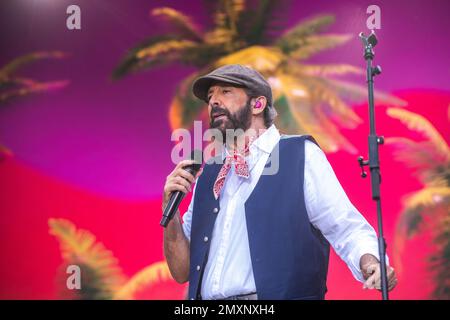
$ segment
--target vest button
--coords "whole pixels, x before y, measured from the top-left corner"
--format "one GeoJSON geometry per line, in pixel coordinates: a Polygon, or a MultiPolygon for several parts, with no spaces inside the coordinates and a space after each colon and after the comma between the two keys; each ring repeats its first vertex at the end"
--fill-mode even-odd
{"type": "Polygon", "coordinates": [[[215,213],[218,213],[219,209],[217,207],[213,209],[214,214],[215,213]]]}
{"type": "Polygon", "coordinates": [[[204,242],[208,242],[209,239],[206,235],[204,238],[204,242]]]}
{"type": "Polygon", "coordinates": [[[199,271],[200,271],[201,268],[200,265],[197,265],[196,270],[199,271]]]}

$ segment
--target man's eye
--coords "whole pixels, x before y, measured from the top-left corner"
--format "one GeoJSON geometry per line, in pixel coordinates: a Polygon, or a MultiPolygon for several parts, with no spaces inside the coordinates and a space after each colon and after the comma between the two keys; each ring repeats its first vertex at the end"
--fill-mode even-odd
{"type": "Polygon", "coordinates": [[[223,93],[227,93],[232,91],[228,89],[223,89],[223,93]]]}

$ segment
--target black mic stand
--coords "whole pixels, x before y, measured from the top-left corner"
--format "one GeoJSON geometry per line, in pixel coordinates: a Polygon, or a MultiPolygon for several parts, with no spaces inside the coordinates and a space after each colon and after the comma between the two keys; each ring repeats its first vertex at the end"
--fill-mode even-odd
{"type": "Polygon", "coordinates": [[[374,55],[373,49],[376,45],[378,41],[373,30],[367,38],[362,32],[359,35],[364,45],[364,58],[367,62],[368,103],[369,109],[370,133],[368,138],[369,154],[369,160],[365,160],[361,155],[358,159],[358,161],[362,171],[361,175],[364,179],[367,175],[363,167],[368,165],[370,169],[372,190],[372,199],[376,201],[377,207],[378,229],[378,243],[380,260],[381,276],[381,282],[382,300],[388,300],[388,294],[386,262],[386,243],[383,234],[382,215],[380,191],[380,186],[381,180],[379,160],[378,145],[384,143],[384,138],[381,136],[377,136],[375,129],[375,116],[374,103],[373,78],[381,73],[381,66],[372,67],[372,62],[374,55]]]}

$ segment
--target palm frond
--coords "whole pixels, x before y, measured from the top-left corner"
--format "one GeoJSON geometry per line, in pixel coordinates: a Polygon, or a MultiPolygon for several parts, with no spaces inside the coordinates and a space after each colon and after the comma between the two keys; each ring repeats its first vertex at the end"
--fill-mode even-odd
{"type": "MultiPolygon", "coordinates": [[[[300,133],[307,133],[313,135],[325,151],[330,152],[335,152],[341,147],[350,152],[356,151],[349,141],[341,135],[334,124],[323,113],[318,103],[319,98],[313,90],[304,82],[299,81],[299,78],[290,76],[286,74],[277,74],[276,78],[280,81],[280,86],[282,94],[286,99],[286,104],[289,109],[289,113],[295,120],[300,133]]],[[[319,101],[319,103],[325,103],[325,101],[319,101]]]]}
{"type": "Polygon", "coordinates": [[[291,134],[300,133],[313,135],[325,151],[330,152],[336,152],[339,148],[339,134],[335,136],[329,134],[330,131],[334,131],[335,127],[332,125],[326,129],[321,126],[322,120],[318,112],[319,107],[313,104],[310,91],[305,84],[298,80],[300,78],[293,77],[283,72],[277,74],[272,79],[277,110],[279,114],[277,123],[286,133],[291,134]],[[287,124],[287,127],[282,126],[287,124]]]}
{"type": "MultiPolygon", "coordinates": [[[[324,78],[328,85],[333,88],[338,92],[340,96],[351,101],[355,101],[356,102],[360,101],[367,100],[368,94],[367,87],[351,83],[347,81],[339,80],[328,78],[324,78]]],[[[405,101],[398,98],[390,94],[384,93],[375,89],[374,98],[377,104],[378,103],[388,104],[392,106],[397,106],[401,107],[407,104],[405,101]]]]}
{"type": "Polygon", "coordinates": [[[335,19],[333,15],[321,15],[313,17],[301,22],[286,32],[276,41],[275,45],[281,48],[283,52],[288,53],[302,45],[306,38],[310,37],[312,35],[324,30],[325,28],[334,23],[335,19]]]}
{"type": "Polygon", "coordinates": [[[313,104],[317,105],[317,109],[324,110],[328,110],[328,114],[327,116],[332,118],[346,128],[353,128],[362,123],[361,119],[339,95],[332,87],[328,86],[326,81],[319,77],[309,76],[311,77],[303,77],[299,78],[306,87],[309,93],[310,98],[313,104]]]}
{"type": "Polygon", "coordinates": [[[168,41],[158,42],[151,46],[146,47],[136,52],[136,57],[141,60],[145,60],[147,62],[154,60],[161,59],[168,59],[168,56],[175,56],[175,58],[181,58],[183,53],[188,49],[196,47],[198,45],[194,42],[189,40],[166,40],[168,41]]]}
{"type": "Polygon", "coordinates": [[[64,219],[49,219],[50,234],[56,237],[60,241],[61,254],[63,259],[67,265],[78,265],[81,269],[81,281],[82,287],[80,291],[80,297],[83,299],[106,299],[111,298],[114,291],[121,286],[124,281],[124,277],[116,259],[110,251],[106,249],[102,243],[96,242],[95,236],[90,232],[85,230],[77,229],[73,223],[64,219]]]}
{"type": "Polygon", "coordinates": [[[176,32],[183,36],[184,38],[191,39],[198,41],[202,41],[202,34],[199,30],[198,26],[193,22],[192,18],[175,9],[167,7],[160,7],[152,10],[150,13],[152,16],[159,17],[167,21],[174,27],[176,32]]]}
{"type": "MultiPolygon", "coordinates": [[[[430,266],[434,276],[436,285],[433,292],[433,298],[435,299],[450,300],[450,217],[448,214],[440,223],[440,227],[436,234],[434,241],[433,241],[437,248],[436,252],[433,253],[430,258],[430,266]]],[[[447,211],[450,211],[449,207],[447,211]]]]}
{"type": "Polygon", "coordinates": [[[414,169],[424,183],[430,183],[430,181],[435,180],[438,173],[437,171],[446,171],[439,168],[444,168],[448,163],[447,159],[437,152],[436,148],[428,141],[420,142],[414,141],[410,139],[401,137],[388,137],[385,141],[387,145],[391,145],[395,147],[394,152],[394,158],[399,161],[403,162],[410,168],[414,169]]]}
{"type": "Polygon", "coordinates": [[[226,54],[234,51],[244,46],[242,44],[235,40],[235,35],[230,30],[223,28],[217,28],[211,31],[210,31],[205,34],[204,39],[205,43],[212,47],[220,47],[223,49],[223,53],[226,54]]]}
{"type": "Polygon", "coordinates": [[[4,78],[9,76],[20,68],[27,64],[29,64],[38,60],[47,59],[61,59],[67,57],[66,53],[59,51],[40,51],[32,53],[24,55],[17,58],[8,63],[0,69],[0,80],[4,78]]]}
{"type": "MultiPolygon", "coordinates": [[[[7,90],[0,91],[0,103],[3,103],[8,100],[15,97],[24,96],[28,95],[32,93],[36,93],[54,90],[62,88],[66,86],[70,83],[68,80],[64,80],[44,82],[38,82],[30,79],[24,87],[14,88],[7,90]]],[[[12,82],[20,83],[13,79],[12,78],[12,82]]]]}
{"type": "Polygon", "coordinates": [[[232,24],[237,26],[240,16],[246,8],[246,1],[244,0],[226,0],[224,1],[225,5],[225,11],[230,20],[232,24]]]}
{"type": "Polygon", "coordinates": [[[424,214],[430,214],[426,208],[434,207],[441,205],[448,205],[450,202],[450,188],[446,186],[436,187],[430,187],[429,186],[420,190],[405,198],[404,202],[404,206],[407,211],[415,211],[420,210],[424,214]]]}
{"type": "Polygon", "coordinates": [[[275,23],[280,20],[278,15],[280,12],[283,1],[277,0],[262,0],[259,1],[255,10],[249,8],[242,13],[242,17],[240,20],[240,24],[239,29],[247,44],[250,46],[254,45],[269,44],[272,38],[270,32],[273,31],[275,23]]]}
{"type": "Polygon", "coordinates": [[[449,299],[450,295],[450,271],[449,273],[450,262],[450,192],[448,187],[444,188],[433,188],[427,187],[410,196],[405,199],[405,209],[401,214],[399,220],[394,241],[395,245],[395,255],[397,270],[401,272],[401,261],[400,256],[404,249],[406,240],[416,235],[420,232],[431,231],[433,238],[434,249],[429,258],[429,267],[432,272],[435,284],[432,297],[436,299],[449,299]]]}
{"type": "Polygon", "coordinates": [[[119,300],[126,300],[133,299],[137,293],[145,288],[164,281],[168,281],[172,279],[170,271],[167,265],[166,261],[159,261],[147,267],[140,271],[136,274],[123,285],[114,295],[114,299],[119,300]]]}
{"type": "Polygon", "coordinates": [[[192,125],[194,120],[200,120],[199,118],[203,111],[207,110],[205,102],[200,100],[194,96],[191,89],[193,81],[200,75],[196,72],[191,75],[181,82],[177,89],[177,91],[170,105],[169,110],[169,122],[172,129],[183,128],[190,128],[192,125]]]}
{"type": "Polygon", "coordinates": [[[245,0],[220,0],[217,5],[217,9],[214,15],[214,28],[204,35],[204,43],[213,47],[221,47],[223,55],[245,47],[246,44],[242,37],[239,30],[241,14],[245,8],[245,0]]]}
{"type": "Polygon", "coordinates": [[[282,62],[284,58],[280,50],[276,48],[257,46],[252,46],[233,53],[225,56],[216,61],[215,66],[217,67],[222,66],[228,64],[239,64],[246,65],[253,68],[257,70],[263,74],[269,74],[274,73],[279,66],[282,62]]]}
{"type": "Polygon", "coordinates": [[[165,35],[161,35],[153,36],[147,39],[140,44],[130,50],[128,54],[122,60],[113,72],[112,79],[118,79],[126,75],[144,69],[154,66],[172,62],[182,55],[186,50],[186,48],[191,48],[194,42],[190,41],[185,42],[179,35],[169,34],[165,35]]]}
{"type": "Polygon", "coordinates": [[[322,35],[310,36],[304,40],[299,41],[291,43],[288,48],[285,47],[281,49],[291,57],[295,59],[304,60],[322,51],[326,50],[331,49],[344,44],[348,42],[352,37],[351,35],[322,35]]]}
{"type": "Polygon", "coordinates": [[[295,119],[293,114],[289,106],[289,102],[285,95],[280,93],[275,96],[274,103],[276,107],[278,115],[275,120],[277,127],[281,129],[284,134],[293,134],[306,133],[305,129],[300,126],[295,119]]]}
{"type": "Polygon", "coordinates": [[[218,9],[215,16],[215,20],[216,26],[220,28],[224,28],[229,30],[235,34],[237,34],[238,29],[237,27],[241,13],[245,10],[245,0],[220,0],[219,3],[218,9]]]}
{"type": "Polygon", "coordinates": [[[292,79],[291,83],[297,83],[297,85],[303,87],[307,96],[311,99],[311,104],[315,106],[315,109],[325,113],[325,116],[331,118],[345,127],[349,128],[353,128],[363,121],[359,117],[351,108],[340,96],[340,92],[328,84],[327,78],[318,76],[307,75],[303,70],[304,65],[296,64],[288,64],[283,72],[289,74],[289,78],[292,79]]]}
{"type": "Polygon", "coordinates": [[[432,271],[435,282],[433,297],[439,299],[448,299],[450,295],[450,272],[448,271],[450,263],[450,158],[448,145],[431,123],[422,116],[406,110],[390,107],[387,111],[390,116],[399,120],[413,130],[422,133],[428,140],[419,142],[399,137],[387,139],[387,143],[394,144],[397,148],[395,156],[410,166],[416,166],[422,181],[426,185],[423,189],[408,196],[404,200],[404,209],[400,217],[400,221],[397,225],[395,240],[397,261],[400,261],[399,257],[405,243],[405,235],[409,238],[417,234],[425,228],[433,233],[433,241],[436,246],[435,251],[431,254],[429,265],[432,271]]]}
{"type": "MultiPolygon", "coordinates": [[[[401,261],[400,256],[403,251],[406,240],[416,235],[425,228],[430,228],[431,221],[434,221],[435,229],[439,228],[442,226],[440,214],[439,213],[442,208],[443,212],[448,215],[450,202],[450,189],[447,187],[432,187],[426,186],[426,187],[403,198],[403,210],[398,219],[394,240],[395,246],[395,258],[399,267],[401,267],[401,261]]],[[[443,219],[447,219],[449,218],[443,215],[443,219]]]]}
{"type": "Polygon", "coordinates": [[[420,115],[403,109],[395,108],[387,108],[387,114],[393,118],[400,120],[403,123],[410,129],[424,134],[440,154],[448,160],[450,160],[450,150],[446,142],[440,134],[435,128],[427,119],[420,115]]]}
{"type": "Polygon", "coordinates": [[[28,94],[58,89],[66,86],[70,82],[67,80],[63,80],[43,82],[28,78],[18,76],[15,73],[23,66],[42,59],[60,59],[68,56],[64,52],[58,51],[41,51],[20,56],[8,63],[0,69],[0,103],[3,103],[10,99],[15,97],[28,95],[28,94]]]}
{"type": "Polygon", "coordinates": [[[364,70],[358,67],[352,65],[344,64],[335,64],[319,65],[315,65],[307,64],[300,67],[302,71],[305,75],[317,76],[321,76],[323,77],[331,75],[357,74],[364,74],[364,70]]]}
{"type": "Polygon", "coordinates": [[[431,254],[429,261],[431,270],[434,277],[435,286],[431,298],[443,300],[450,300],[450,216],[448,212],[450,212],[450,207],[447,207],[447,214],[443,219],[440,219],[440,224],[435,233],[433,244],[435,245],[436,251],[431,254]]]}
{"type": "Polygon", "coordinates": [[[319,15],[304,20],[299,23],[292,28],[285,32],[279,39],[280,42],[290,42],[294,41],[299,38],[303,38],[320,32],[325,30],[325,28],[334,23],[335,19],[333,15],[319,15]]]}
{"type": "Polygon", "coordinates": [[[341,149],[346,151],[351,154],[356,154],[357,150],[354,146],[339,130],[338,126],[333,123],[330,118],[320,107],[315,110],[315,114],[319,122],[320,127],[323,132],[327,135],[329,141],[333,141],[337,145],[336,149],[330,150],[330,152],[335,152],[341,149]]]}

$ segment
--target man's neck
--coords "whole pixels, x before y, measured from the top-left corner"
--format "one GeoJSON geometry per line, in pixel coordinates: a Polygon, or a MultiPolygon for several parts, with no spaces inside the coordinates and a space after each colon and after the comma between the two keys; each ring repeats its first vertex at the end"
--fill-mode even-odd
{"type": "Polygon", "coordinates": [[[227,149],[231,152],[235,152],[242,153],[242,151],[248,149],[251,144],[261,135],[268,129],[264,127],[260,127],[256,128],[250,127],[250,128],[246,130],[244,134],[238,136],[234,138],[234,143],[228,144],[227,145],[227,149]]]}

